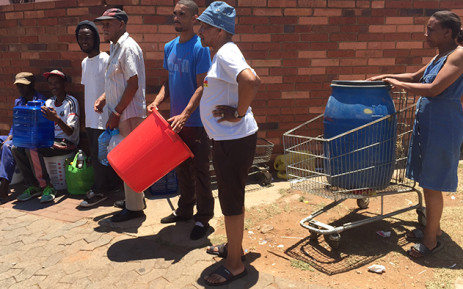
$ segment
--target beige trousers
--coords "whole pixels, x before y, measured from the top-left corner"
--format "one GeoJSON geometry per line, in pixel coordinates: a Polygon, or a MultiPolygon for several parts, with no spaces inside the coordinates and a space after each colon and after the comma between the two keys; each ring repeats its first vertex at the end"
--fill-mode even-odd
{"type": "MultiPolygon", "coordinates": [[[[133,211],[139,211],[144,209],[144,201],[143,203],[144,196],[144,192],[138,193],[133,190],[124,182],[125,199],[125,203],[126,209],[133,211]]],[[[129,135],[144,119],[139,117],[133,117],[135,118],[130,118],[120,122],[119,125],[119,131],[121,136],[125,137],[129,135]]]]}

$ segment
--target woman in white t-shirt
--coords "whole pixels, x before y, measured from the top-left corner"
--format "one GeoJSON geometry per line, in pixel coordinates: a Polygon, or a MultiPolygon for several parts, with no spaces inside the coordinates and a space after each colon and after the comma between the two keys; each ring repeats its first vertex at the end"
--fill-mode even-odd
{"type": "Polygon", "coordinates": [[[200,104],[201,119],[206,130],[213,143],[213,163],[217,178],[220,205],[225,219],[225,225],[228,244],[208,247],[207,252],[211,254],[226,258],[224,264],[204,279],[208,285],[222,285],[247,275],[247,270],[242,262],[243,256],[242,244],[244,225],[244,204],[245,184],[255,153],[258,127],[251,110],[250,105],[256,95],[260,79],[247,63],[238,47],[232,41],[236,13],[234,8],[223,2],[215,1],[197,18],[201,23],[201,27],[198,32],[203,46],[210,47],[213,55],[212,65],[204,81],[204,89],[200,104]]]}

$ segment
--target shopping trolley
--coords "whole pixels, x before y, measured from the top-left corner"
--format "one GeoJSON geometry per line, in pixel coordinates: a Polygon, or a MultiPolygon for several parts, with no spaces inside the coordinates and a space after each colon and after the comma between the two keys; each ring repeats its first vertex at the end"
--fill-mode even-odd
{"type": "Polygon", "coordinates": [[[394,114],[388,115],[364,125],[327,139],[323,135],[323,114],[316,117],[290,130],[283,135],[283,142],[286,156],[289,160],[287,168],[287,173],[292,189],[324,197],[334,201],[300,221],[300,225],[310,231],[310,238],[316,240],[321,233],[332,248],[338,248],[341,238],[340,233],[346,230],[373,222],[412,210],[416,210],[419,224],[425,225],[425,216],[421,193],[415,189],[415,182],[405,177],[405,171],[409,144],[413,128],[416,96],[409,96],[405,91],[395,91],[391,93],[396,110],[394,114]],[[338,205],[347,199],[356,199],[358,207],[362,209],[368,208],[370,197],[381,197],[381,214],[358,221],[343,224],[336,227],[315,220],[315,218],[338,205]],[[388,213],[384,213],[383,200],[385,196],[404,193],[416,192],[418,200],[416,204],[388,213]],[[351,142],[361,144],[357,147],[353,147],[336,154],[332,154],[333,147],[340,146],[340,140],[349,138],[351,142]],[[393,128],[392,138],[375,140],[372,134],[381,134],[385,127],[393,128]],[[389,154],[393,157],[389,161],[378,164],[376,158],[382,154],[389,154]]]}
{"type": "MultiPolygon", "coordinates": [[[[262,186],[266,186],[270,185],[272,180],[272,176],[269,171],[269,167],[268,164],[270,160],[273,150],[274,144],[267,140],[263,138],[257,138],[256,151],[253,159],[253,163],[249,171],[248,176],[252,176],[256,178],[257,182],[262,186]]],[[[212,162],[212,146],[211,148],[210,161],[211,183],[216,185],[216,178],[214,168],[212,162]]]]}

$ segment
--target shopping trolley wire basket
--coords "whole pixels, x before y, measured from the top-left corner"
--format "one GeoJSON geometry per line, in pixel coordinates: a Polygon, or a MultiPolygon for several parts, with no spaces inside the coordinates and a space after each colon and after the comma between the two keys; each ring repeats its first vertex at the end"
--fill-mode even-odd
{"type": "Polygon", "coordinates": [[[290,130],[283,135],[283,143],[286,157],[289,161],[287,167],[287,172],[292,189],[332,199],[332,203],[319,210],[301,221],[301,225],[314,234],[325,234],[332,235],[332,239],[338,242],[340,237],[338,234],[344,230],[382,219],[411,210],[416,209],[419,215],[419,222],[424,222],[422,199],[420,192],[414,189],[416,183],[406,177],[405,172],[409,144],[413,128],[416,96],[409,96],[405,91],[393,91],[392,96],[396,110],[394,114],[388,115],[330,138],[323,138],[323,114],[316,117],[290,130]],[[381,215],[364,220],[342,225],[336,228],[314,220],[315,217],[329,210],[347,199],[357,199],[357,203],[360,208],[368,207],[370,197],[381,197],[381,215]],[[384,215],[382,196],[416,191],[418,200],[417,204],[384,215]]]}
{"type": "MultiPolygon", "coordinates": [[[[256,149],[254,156],[252,165],[248,174],[250,176],[256,176],[259,184],[263,186],[267,186],[271,184],[272,176],[269,171],[269,167],[268,164],[271,158],[272,152],[273,152],[274,144],[267,140],[263,138],[257,138],[256,149]]],[[[212,161],[212,154],[210,156],[210,161],[211,183],[216,185],[216,178],[212,161]]],[[[212,147],[210,151],[212,152],[212,147]]]]}

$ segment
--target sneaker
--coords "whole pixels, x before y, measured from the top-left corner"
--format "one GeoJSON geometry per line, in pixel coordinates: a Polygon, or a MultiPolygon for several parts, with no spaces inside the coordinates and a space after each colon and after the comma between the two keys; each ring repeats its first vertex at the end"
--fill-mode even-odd
{"type": "Polygon", "coordinates": [[[38,187],[34,186],[30,186],[20,195],[17,198],[18,201],[26,201],[32,198],[37,197],[41,195],[41,189],[38,187]]]}
{"type": "Polygon", "coordinates": [[[105,195],[100,193],[96,193],[92,190],[90,190],[86,193],[86,197],[79,205],[79,206],[84,207],[91,207],[96,205],[101,202],[102,202],[107,199],[107,195],[106,197],[105,195]]]}
{"type": "Polygon", "coordinates": [[[205,225],[204,225],[200,222],[196,222],[190,234],[190,239],[193,240],[197,240],[203,238],[206,234],[207,233],[210,226],[208,223],[205,225]]]}
{"type": "Polygon", "coordinates": [[[56,194],[55,190],[52,186],[48,185],[44,190],[41,197],[40,202],[40,203],[44,203],[53,201],[55,198],[55,194],[56,194]]]}

